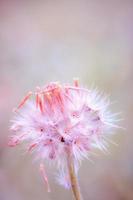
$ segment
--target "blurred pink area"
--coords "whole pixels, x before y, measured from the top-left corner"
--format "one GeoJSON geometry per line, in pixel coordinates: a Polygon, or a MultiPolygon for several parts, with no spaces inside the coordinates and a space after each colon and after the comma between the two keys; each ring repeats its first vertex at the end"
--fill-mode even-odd
{"type": "Polygon", "coordinates": [[[22,148],[12,149],[6,148],[6,142],[9,134],[10,120],[12,117],[12,109],[18,104],[20,100],[29,90],[33,90],[35,86],[42,85],[50,81],[72,82],[72,77],[79,77],[81,84],[89,87],[93,85],[98,87],[98,88],[111,96],[111,100],[116,102],[112,104],[112,111],[117,112],[122,111],[121,117],[125,119],[119,124],[127,130],[117,130],[117,134],[111,139],[119,145],[116,146],[110,143],[109,154],[105,155],[97,151],[98,156],[90,156],[94,164],[88,161],[84,161],[80,169],[79,180],[84,200],[94,199],[93,200],[133,200],[133,147],[132,143],[133,137],[132,131],[133,127],[133,96],[132,92],[133,78],[133,28],[132,24],[133,14],[133,2],[129,0],[113,1],[98,0],[92,1],[88,0],[60,1],[12,1],[0,1],[0,95],[0,123],[1,127],[0,134],[0,200],[34,200],[71,199],[71,195],[70,191],[65,190],[56,184],[50,172],[54,167],[47,167],[52,191],[49,195],[39,175],[37,163],[33,163],[30,155],[26,155],[22,148]]]}

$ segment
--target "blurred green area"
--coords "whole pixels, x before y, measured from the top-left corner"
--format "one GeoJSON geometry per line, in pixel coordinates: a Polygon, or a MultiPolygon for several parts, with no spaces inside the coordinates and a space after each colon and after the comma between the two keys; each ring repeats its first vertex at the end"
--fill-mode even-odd
{"type": "Polygon", "coordinates": [[[12,109],[29,90],[33,90],[35,86],[43,85],[50,81],[72,82],[73,77],[79,77],[81,85],[89,87],[95,86],[105,93],[109,94],[112,102],[111,109],[115,112],[122,112],[121,117],[125,119],[119,123],[125,130],[118,129],[112,139],[117,145],[110,144],[109,153],[106,155],[97,151],[97,156],[90,156],[94,163],[88,161],[84,161],[80,169],[79,179],[84,200],[133,200],[133,147],[132,143],[133,137],[132,131],[133,127],[133,95],[132,91],[133,79],[133,28],[132,24],[133,14],[133,1],[116,0],[111,1],[99,0],[92,1],[88,0],[68,1],[64,0],[60,1],[17,1],[0,1],[0,95],[0,177],[0,200],[30,200],[71,199],[70,191],[66,191],[55,183],[54,179],[51,175],[50,170],[54,171],[54,167],[48,171],[52,188],[52,194],[47,194],[38,172],[38,166],[32,162],[32,159],[30,155],[23,156],[21,148],[13,149],[9,149],[4,145],[9,133],[10,120],[12,115],[12,109]]]}

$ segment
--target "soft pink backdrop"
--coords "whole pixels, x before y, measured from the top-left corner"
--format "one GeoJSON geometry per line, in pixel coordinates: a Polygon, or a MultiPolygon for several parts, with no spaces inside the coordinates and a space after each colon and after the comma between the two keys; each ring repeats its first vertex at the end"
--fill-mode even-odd
{"type": "Polygon", "coordinates": [[[12,116],[12,108],[17,105],[21,98],[27,91],[32,90],[35,86],[44,84],[50,81],[72,82],[72,78],[78,76],[82,85],[89,87],[93,85],[111,96],[111,100],[116,102],[112,104],[112,111],[117,112],[122,111],[121,117],[125,119],[119,123],[126,129],[116,131],[116,135],[112,138],[119,146],[110,145],[108,156],[98,151],[98,156],[92,156],[93,164],[87,160],[83,162],[82,166],[79,173],[79,179],[84,200],[133,200],[133,136],[132,130],[133,128],[133,92],[132,88],[133,82],[133,27],[132,23],[133,15],[133,1],[129,0],[114,0],[110,1],[100,0],[75,0],[71,1],[67,0],[43,1],[14,1],[0,1],[0,128],[0,200],[60,200],[58,199],[67,200],[72,198],[70,192],[57,185],[53,177],[50,172],[54,168],[49,168],[48,173],[52,190],[52,194],[48,194],[38,172],[38,167],[37,163],[33,163],[31,155],[23,155],[23,148],[9,149],[5,145],[9,132],[10,120],[12,116]]]}

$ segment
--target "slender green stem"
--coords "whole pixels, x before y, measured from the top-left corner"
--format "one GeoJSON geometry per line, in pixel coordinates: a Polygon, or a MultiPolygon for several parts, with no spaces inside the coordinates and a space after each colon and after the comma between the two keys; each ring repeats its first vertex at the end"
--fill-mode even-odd
{"type": "Polygon", "coordinates": [[[74,164],[72,157],[69,153],[67,157],[68,170],[70,178],[71,183],[71,187],[73,194],[73,195],[75,199],[76,200],[82,200],[82,199],[79,186],[78,183],[78,182],[75,171],[74,164]]]}

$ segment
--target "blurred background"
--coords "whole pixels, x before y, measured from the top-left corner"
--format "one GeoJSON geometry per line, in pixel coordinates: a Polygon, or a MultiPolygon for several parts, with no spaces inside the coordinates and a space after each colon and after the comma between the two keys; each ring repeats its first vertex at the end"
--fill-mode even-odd
{"type": "Polygon", "coordinates": [[[93,163],[86,160],[83,162],[79,172],[79,179],[82,193],[85,200],[133,200],[133,95],[132,87],[133,81],[133,0],[93,0],[63,0],[23,1],[1,0],[0,3],[0,200],[65,200],[72,199],[70,192],[57,185],[54,179],[53,174],[54,169],[47,169],[52,192],[48,194],[40,176],[37,163],[33,163],[32,155],[25,155],[21,147],[17,147],[12,149],[4,146],[9,134],[10,119],[12,118],[12,109],[18,104],[20,100],[29,90],[33,90],[35,86],[41,86],[50,81],[72,82],[73,77],[79,77],[81,85],[89,87],[94,85],[111,96],[111,101],[116,102],[110,106],[113,112],[117,112],[122,111],[122,118],[125,119],[119,123],[125,130],[118,129],[112,139],[117,145],[110,144],[109,154],[104,154],[99,152],[97,156],[92,157],[93,163]]]}

